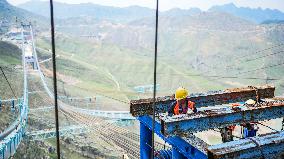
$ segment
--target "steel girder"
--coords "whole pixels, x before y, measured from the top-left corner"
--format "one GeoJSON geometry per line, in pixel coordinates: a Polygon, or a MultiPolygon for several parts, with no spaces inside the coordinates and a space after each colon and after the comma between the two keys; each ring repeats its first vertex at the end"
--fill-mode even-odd
{"type": "Polygon", "coordinates": [[[266,136],[255,137],[244,139],[239,140],[221,144],[215,145],[208,147],[208,158],[228,159],[235,158],[284,158],[284,131],[273,134],[265,135],[266,136]]]}
{"type": "Polygon", "coordinates": [[[250,122],[280,118],[284,116],[284,101],[275,101],[273,102],[264,102],[261,104],[248,107],[243,106],[238,109],[233,109],[229,106],[227,109],[219,110],[210,110],[200,111],[194,114],[185,114],[174,116],[169,116],[165,115],[160,117],[161,121],[161,130],[164,135],[180,135],[195,132],[207,130],[209,129],[220,128],[232,125],[245,123],[250,122]]]}
{"type": "MultiPolygon", "coordinates": [[[[274,95],[275,87],[271,86],[259,86],[261,87],[247,86],[249,87],[241,88],[227,89],[223,91],[212,91],[205,93],[201,93],[191,94],[188,98],[188,100],[195,102],[196,107],[200,107],[218,105],[229,103],[238,102],[244,102],[249,99],[253,99],[255,100],[258,98],[270,98],[274,97],[274,95]]],[[[148,115],[152,114],[153,104],[153,98],[148,98],[150,99],[144,99],[134,100],[130,101],[130,112],[133,116],[137,117],[138,116],[148,115]]],[[[167,96],[165,97],[158,97],[156,100],[156,112],[158,113],[162,113],[167,112],[170,106],[170,105],[174,100],[174,96],[167,96]]]]}

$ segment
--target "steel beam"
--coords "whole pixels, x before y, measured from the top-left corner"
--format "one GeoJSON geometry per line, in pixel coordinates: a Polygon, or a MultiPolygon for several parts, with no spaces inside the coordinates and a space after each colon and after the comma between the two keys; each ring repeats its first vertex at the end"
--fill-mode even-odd
{"type": "Polygon", "coordinates": [[[180,153],[177,149],[173,148],[172,151],[172,159],[187,159],[184,155],[180,153]]]}
{"type": "Polygon", "coordinates": [[[259,137],[248,138],[221,144],[208,147],[208,158],[211,159],[221,159],[242,158],[267,158],[271,159],[275,158],[284,158],[284,131],[282,131],[282,132],[274,134],[267,135],[259,137]]]}
{"type": "Polygon", "coordinates": [[[248,107],[243,106],[239,109],[231,109],[231,108],[220,110],[210,110],[200,111],[194,114],[188,114],[190,115],[185,114],[173,116],[162,115],[160,116],[162,129],[161,130],[163,134],[167,136],[170,135],[179,135],[211,129],[224,127],[236,124],[240,124],[249,122],[265,120],[279,118],[284,116],[284,101],[272,101],[270,102],[265,102],[259,105],[248,107]]]}
{"type": "Polygon", "coordinates": [[[152,142],[151,143],[152,137],[152,133],[150,129],[145,125],[141,122],[140,125],[140,159],[147,159],[151,158],[151,154],[152,142]]]}
{"type": "MultiPolygon", "coordinates": [[[[155,133],[174,148],[181,154],[185,157],[187,158],[194,159],[206,159],[207,157],[206,153],[206,149],[208,145],[203,141],[195,136],[190,134],[188,136],[184,137],[175,136],[165,137],[161,132],[161,126],[159,122],[157,121],[155,121],[155,133]]],[[[152,118],[148,116],[141,116],[137,118],[140,120],[139,121],[149,128],[151,131],[152,129],[152,118]]]]}
{"type": "MultiPolygon", "coordinates": [[[[229,89],[222,91],[213,91],[205,93],[200,93],[192,94],[187,98],[191,101],[195,102],[197,108],[198,107],[211,106],[229,103],[236,102],[243,102],[249,99],[264,98],[270,98],[274,97],[274,95],[275,87],[271,86],[263,86],[257,87],[250,86],[243,88],[239,88],[229,89]]],[[[130,113],[134,116],[139,116],[148,115],[152,114],[153,98],[148,98],[150,99],[146,99],[134,100],[130,101],[130,113]]],[[[167,112],[169,108],[171,103],[175,100],[173,96],[167,96],[165,97],[158,97],[156,100],[156,112],[158,113],[162,113],[167,112]]]]}

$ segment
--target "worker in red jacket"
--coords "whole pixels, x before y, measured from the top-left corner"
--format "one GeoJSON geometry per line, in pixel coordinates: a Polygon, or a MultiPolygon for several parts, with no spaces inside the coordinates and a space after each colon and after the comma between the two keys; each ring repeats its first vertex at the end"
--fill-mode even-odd
{"type": "Polygon", "coordinates": [[[169,111],[168,109],[168,114],[171,115],[188,114],[192,113],[192,112],[196,113],[197,111],[196,106],[195,108],[195,103],[187,99],[188,93],[188,92],[185,88],[181,87],[180,87],[176,90],[175,95],[175,99],[176,99],[171,105],[169,111]]]}

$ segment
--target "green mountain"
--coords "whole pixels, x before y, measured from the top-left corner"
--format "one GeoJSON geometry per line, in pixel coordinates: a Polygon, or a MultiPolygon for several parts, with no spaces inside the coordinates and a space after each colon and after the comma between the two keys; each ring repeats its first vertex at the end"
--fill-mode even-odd
{"type": "MultiPolygon", "coordinates": [[[[271,67],[270,66],[283,62],[283,45],[279,45],[283,40],[283,25],[267,24],[259,25],[232,15],[224,13],[211,11],[193,15],[175,16],[161,15],[159,21],[159,63],[161,64],[159,70],[159,82],[162,87],[161,92],[170,92],[180,85],[183,85],[195,92],[213,89],[220,89],[226,87],[236,87],[246,85],[272,83],[279,87],[283,80],[283,65],[271,67]],[[277,81],[265,80],[268,78],[277,78],[277,81]],[[209,76],[220,76],[219,78],[209,76]],[[233,78],[222,78],[224,77],[235,77],[233,78]]],[[[151,82],[151,67],[147,61],[153,61],[154,39],[154,17],[149,17],[123,24],[106,21],[89,21],[86,26],[82,17],[80,20],[80,25],[70,25],[77,20],[72,18],[63,20],[57,25],[57,30],[69,36],[69,40],[81,41],[84,45],[89,44],[88,49],[80,53],[75,46],[70,47],[66,52],[71,52],[83,58],[86,56],[89,61],[95,65],[108,69],[121,83],[126,84],[127,91],[131,90],[136,85],[144,85],[151,82]],[[102,50],[105,45],[109,46],[106,54],[102,50]],[[125,62],[122,58],[129,58],[132,59],[125,62]],[[107,59],[108,62],[102,62],[98,59],[102,60],[107,59]],[[132,63],[138,64],[137,69],[132,63]],[[133,68],[144,71],[136,71],[133,68]],[[138,77],[133,79],[126,77],[138,77]],[[139,58],[139,62],[134,59],[139,58]],[[84,37],[88,35],[92,37],[84,37]],[[73,47],[75,50],[71,51],[73,47]]],[[[281,93],[281,89],[277,89],[277,93],[281,93]]]]}
{"type": "Polygon", "coordinates": [[[25,20],[30,21],[30,18],[36,18],[33,14],[25,10],[15,7],[11,5],[5,0],[0,0],[0,17],[3,18],[4,18],[10,22],[15,22],[17,16],[18,20],[25,20]]]}

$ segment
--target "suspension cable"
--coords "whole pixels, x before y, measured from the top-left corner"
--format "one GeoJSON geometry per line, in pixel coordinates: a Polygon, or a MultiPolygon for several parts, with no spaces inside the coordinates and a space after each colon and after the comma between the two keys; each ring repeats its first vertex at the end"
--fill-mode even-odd
{"type": "Polygon", "coordinates": [[[58,159],[60,159],[60,149],[59,132],[59,125],[58,112],[58,108],[57,91],[57,84],[56,67],[56,59],[55,46],[54,23],[54,19],[53,4],[53,0],[50,0],[50,11],[51,29],[51,36],[52,50],[52,54],[53,72],[53,77],[54,93],[55,111],[56,128],[56,132],[57,148],[57,155],[58,159]]]}
{"type": "Polygon", "coordinates": [[[256,123],[268,128],[276,132],[279,132],[279,130],[277,130],[271,127],[259,122],[256,122],[256,123]]]}
{"type": "Polygon", "coordinates": [[[11,92],[12,92],[14,97],[15,97],[16,100],[17,98],[17,97],[13,89],[12,88],[10,83],[6,76],[4,71],[3,70],[1,66],[0,67],[1,71],[4,77],[10,88],[11,92]]]}
{"type": "Polygon", "coordinates": [[[151,146],[152,144],[151,158],[154,159],[155,145],[154,146],[155,140],[154,142],[155,138],[154,139],[155,131],[155,114],[156,116],[155,112],[156,106],[155,104],[156,100],[156,84],[157,80],[156,82],[157,70],[157,53],[158,37],[158,20],[159,4],[159,0],[157,0],[156,3],[156,19],[155,36],[155,48],[154,65],[154,82],[153,99],[153,111],[152,128],[152,142],[151,146]]]}
{"type": "Polygon", "coordinates": [[[279,64],[275,64],[273,65],[267,66],[252,70],[241,72],[240,72],[234,75],[238,75],[252,72],[266,69],[267,68],[271,68],[279,66],[284,65],[284,63],[277,63],[279,64]]]}
{"type": "MultiPolygon", "coordinates": [[[[262,70],[269,68],[272,68],[277,67],[283,65],[284,65],[284,63],[280,63],[272,65],[259,68],[252,70],[240,72],[234,74],[234,76],[235,76],[248,73],[262,70]]],[[[222,79],[220,78],[215,78],[217,79],[213,79],[215,80],[222,79]]],[[[270,80],[270,78],[265,79],[268,80],[270,80]]]]}
{"type": "Polygon", "coordinates": [[[284,117],[282,120],[282,126],[281,131],[283,131],[284,129],[284,117]]]}
{"type": "Polygon", "coordinates": [[[280,47],[284,45],[284,43],[282,43],[275,45],[264,49],[262,50],[257,50],[257,51],[250,54],[241,56],[235,57],[236,61],[238,59],[240,59],[251,56],[252,55],[258,54],[264,52],[268,50],[271,50],[275,48],[280,47]]]}

